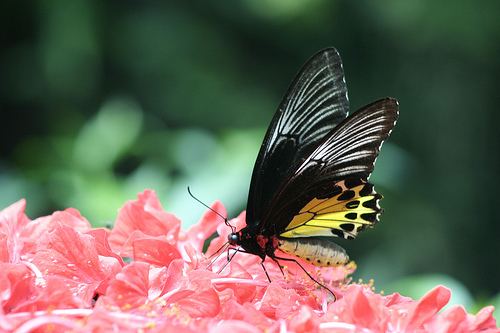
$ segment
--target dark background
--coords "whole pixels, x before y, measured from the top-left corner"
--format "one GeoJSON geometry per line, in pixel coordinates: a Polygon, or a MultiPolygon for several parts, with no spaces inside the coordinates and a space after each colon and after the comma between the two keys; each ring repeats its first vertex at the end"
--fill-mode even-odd
{"type": "Polygon", "coordinates": [[[498,301],[500,269],[498,182],[500,142],[499,128],[500,46],[500,2],[496,1],[343,1],[322,0],[300,1],[256,0],[213,1],[59,1],[2,1],[0,7],[0,203],[3,208],[20,199],[27,198],[27,214],[32,219],[72,205],[96,227],[112,223],[118,208],[147,187],[156,190],[165,209],[182,217],[184,229],[197,221],[205,209],[189,197],[185,188],[189,185],[196,196],[207,203],[219,199],[227,206],[231,217],[244,210],[251,171],[265,130],[293,76],[310,56],[325,47],[336,46],[343,59],[352,110],[386,95],[400,101],[400,119],[390,139],[384,145],[372,181],[384,198],[381,203],[386,211],[377,227],[361,234],[355,242],[340,242],[359,266],[355,278],[375,279],[376,289],[418,297],[438,283],[451,287],[459,302],[471,309],[498,301]]]}

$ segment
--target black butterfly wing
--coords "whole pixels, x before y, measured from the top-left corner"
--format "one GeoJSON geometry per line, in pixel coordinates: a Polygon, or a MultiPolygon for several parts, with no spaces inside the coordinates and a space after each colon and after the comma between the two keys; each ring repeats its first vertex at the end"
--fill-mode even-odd
{"type": "Polygon", "coordinates": [[[374,164],[384,140],[388,137],[394,126],[398,116],[398,102],[391,98],[384,98],[369,104],[352,114],[326,135],[313,147],[303,161],[297,164],[275,193],[260,222],[260,232],[266,236],[279,235],[286,237],[334,236],[352,238],[368,225],[373,225],[381,211],[377,204],[381,196],[373,191],[373,186],[367,180],[374,168],[374,164]]]}
{"type": "Polygon", "coordinates": [[[340,56],[334,48],[328,48],[317,53],[303,66],[291,84],[273,118],[262,145],[255,165],[251,181],[246,216],[247,225],[256,227],[282,184],[289,176],[290,172],[301,162],[318,142],[339,123],[346,118],[348,111],[348,104],[347,91],[340,56]]]}
{"type": "Polygon", "coordinates": [[[329,181],[343,179],[347,177],[360,177],[366,181],[374,169],[375,161],[379,154],[382,143],[387,139],[395,125],[398,115],[398,103],[396,99],[384,98],[368,104],[352,114],[321,140],[319,144],[312,150],[305,161],[295,169],[295,174],[303,174],[314,170],[314,184],[323,181],[329,181]]]}

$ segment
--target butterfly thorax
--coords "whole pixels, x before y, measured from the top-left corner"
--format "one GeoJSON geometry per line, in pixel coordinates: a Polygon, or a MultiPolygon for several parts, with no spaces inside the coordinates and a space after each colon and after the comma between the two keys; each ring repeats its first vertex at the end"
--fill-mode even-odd
{"type": "Polygon", "coordinates": [[[257,255],[263,259],[267,256],[274,257],[274,253],[279,246],[279,242],[277,237],[273,236],[270,237],[259,234],[254,231],[252,226],[247,226],[238,232],[229,234],[228,240],[231,245],[237,246],[241,246],[245,252],[250,253],[257,255]]]}

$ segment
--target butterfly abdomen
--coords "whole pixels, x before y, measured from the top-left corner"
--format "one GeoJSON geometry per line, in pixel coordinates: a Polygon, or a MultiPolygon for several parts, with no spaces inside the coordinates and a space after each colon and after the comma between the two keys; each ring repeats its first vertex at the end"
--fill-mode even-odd
{"type": "Polygon", "coordinates": [[[308,238],[302,238],[288,239],[282,238],[278,239],[278,249],[286,253],[311,263],[316,266],[325,267],[337,266],[342,265],[348,262],[349,258],[345,250],[341,247],[334,243],[324,239],[312,237],[308,238]]]}

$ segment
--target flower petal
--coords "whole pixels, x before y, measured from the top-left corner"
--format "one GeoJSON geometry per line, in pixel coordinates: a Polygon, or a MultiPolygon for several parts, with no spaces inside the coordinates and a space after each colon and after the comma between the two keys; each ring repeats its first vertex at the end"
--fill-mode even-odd
{"type": "Polygon", "coordinates": [[[115,256],[107,257],[102,255],[97,251],[103,246],[97,246],[95,238],[91,235],[81,234],[68,226],[59,224],[55,230],[49,233],[45,233],[40,239],[37,244],[37,250],[32,262],[38,269],[48,275],[54,275],[66,278],[77,282],[95,285],[96,288],[100,284],[108,280],[121,270],[121,263],[115,256]]]}
{"type": "Polygon", "coordinates": [[[225,321],[230,320],[234,320],[243,321],[248,323],[254,326],[262,332],[268,330],[274,321],[269,318],[259,311],[252,305],[249,303],[245,303],[241,304],[233,300],[229,300],[221,306],[217,319],[225,321]]]}
{"type": "Polygon", "coordinates": [[[172,244],[176,244],[180,226],[180,221],[175,215],[164,211],[154,191],[147,190],[137,195],[137,200],[131,201],[127,201],[123,207],[119,211],[118,216],[110,236],[109,240],[111,247],[115,252],[119,252],[121,248],[127,241],[130,235],[134,230],[138,230],[149,236],[167,236],[167,241],[172,244]]]}
{"type": "Polygon", "coordinates": [[[410,310],[408,318],[405,325],[407,329],[416,329],[420,327],[428,320],[438,313],[448,302],[451,296],[451,290],[448,289],[442,286],[437,286],[426,294],[418,301],[414,304],[410,306],[410,310]]]}
{"type": "MultiPolygon", "coordinates": [[[[476,316],[468,315],[468,319],[470,323],[469,329],[474,332],[477,331],[485,331],[489,329],[497,330],[496,320],[493,316],[493,311],[496,309],[492,306],[486,306],[477,313],[476,316]]],[[[497,331],[500,332],[500,330],[497,331]]]]}
{"type": "Polygon", "coordinates": [[[14,263],[20,260],[21,256],[27,252],[24,248],[24,243],[19,238],[19,233],[30,221],[24,213],[26,205],[26,201],[23,199],[0,211],[0,257],[3,262],[10,262],[14,263]]]}
{"type": "Polygon", "coordinates": [[[176,292],[164,300],[170,304],[171,309],[175,309],[175,312],[180,311],[181,313],[186,314],[191,318],[215,317],[218,314],[220,306],[219,298],[216,292],[211,288],[200,290],[192,290],[186,289],[176,292]]]}
{"type": "Polygon", "coordinates": [[[123,310],[134,309],[145,304],[149,300],[148,296],[149,290],[149,275],[150,265],[146,263],[134,261],[128,265],[110,281],[104,297],[100,297],[95,304],[103,305],[100,303],[117,306],[123,310]]]}
{"type": "Polygon", "coordinates": [[[219,323],[214,327],[210,329],[210,333],[226,333],[230,332],[247,333],[258,333],[263,332],[251,324],[242,321],[228,320],[219,323]]]}
{"type": "Polygon", "coordinates": [[[174,246],[169,243],[164,239],[147,238],[145,239],[138,239],[133,242],[133,249],[134,253],[133,256],[134,260],[146,262],[160,267],[164,266],[168,266],[173,260],[181,258],[181,255],[175,246],[174,246]]]}

